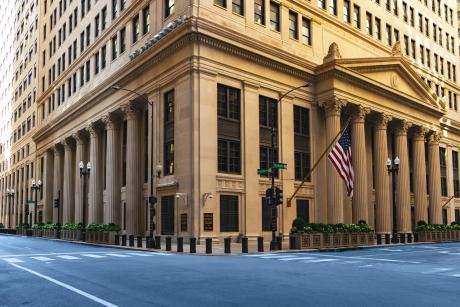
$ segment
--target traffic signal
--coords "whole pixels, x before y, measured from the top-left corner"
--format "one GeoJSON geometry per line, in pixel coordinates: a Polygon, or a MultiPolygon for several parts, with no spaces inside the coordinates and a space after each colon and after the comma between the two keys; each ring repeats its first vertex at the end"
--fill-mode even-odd
{"type": "Polygon", "coordinates": [[[275,189],[275,205],[279,205],[283,204],[283,190],[277,187],[275,189]]]}
{"type": "Polygon", "coordinates": [[[156,204],[157,202],[157,197],[153,196],[149,196],[149,203],[152,204],[156,204]]]}
{"type": "Polygon", "coordinates": [[[59,208],[60,204],[60,198],[56,198],[55,200],[54,198],[54,208],[59,208]]]}

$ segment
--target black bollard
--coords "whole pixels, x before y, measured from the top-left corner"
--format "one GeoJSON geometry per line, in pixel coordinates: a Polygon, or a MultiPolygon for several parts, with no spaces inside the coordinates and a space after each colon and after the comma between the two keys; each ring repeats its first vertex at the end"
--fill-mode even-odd
{"type": "Polygon", "coordinates": [[[377,245],[381,245],[382,243],[382,235],[380,234],[375,235],[377,236],[377,245]]]}
{"type": "Polygon", "coordinates": [[[161,249],[161,236],[155,236],[155,249],[161,249]]]}
{"type": "Polygon", "coordinates": [[[122,238],[122,246],[126,246],[127,240],[127,235],[125,234],[121,236],[122,238]]]}
{"type": "Polygon", "coordinates": [[[150,236],[145,236],[146,248],[150,248],[150,236]]]}
{"type": "Polygon", "coordinates": [[[405,244],[405,234],[403,233],[401,233],[399,234],[400,238],[400,243],[405,244]]]}
{"type": "Polygon", "coordinates": [[[242,237],[242,253],[248,253],[248,238],[246,237],[242,237]]]}
{"type": "Polygon", "coordinates": [[[177,237],[177,252],[183,252],[183,237],[177,237]]]}
{"type": "Polygon", "coordinates": [[[260,236],[260,237],[257,238],[258,252],[264,252],[264,238],[260,236]]]}
{"type": "Polygon", "coordinates": [[[196,238],[192,237],[190,239],[190,253],[196,253],[196,238]]]}
{"type": "Polygon", "coordinates": [[[390,244],[390,234],[385,234],[385,244],[390,244]]]}
{"type": "Polygon", "coordinates": [[[412,236],[412,233],[408,233],[407,236],[407,243],[412,243],[412,238],[413,240],[412,236]]]}
{"type": "Polygon", "coordinates": [[[114,246],[115,245],[120,245],[120,238],[118,234],[115,234],[114,246]]]}
{"type": "Polygon", "coordinates": [[[275,239],[277,239],[278,250],[282,250],[282,245],[283,237],[281,236],[279,236],[275,239]]]}
{"type": "Polygon", "coordinates": [[[212,238],[207,238],[205,239],[206,247],[206,254],[212,254],[212,238]]]}
{"type": "Polygon", "coordinates": [[[171,236],[170,238],[169,236],[165,238],[166,250],[167,251],[171,251],[171,236]]]}
{"type": "Polygon", "coordinates": [[[129,235],[129,245],[130,247],[134,247],[134,235],[129,235]]]}
{"type": "Polygon", "coordinates": [[[142,240],[143,239],[142,236],[138,235],[137,238],[137,246],[138,248],[142,248],[143,247],[142,240]]]}
{"type": "Polygon", "coordinates": [[[418,233],[414,233],[414,242],[418,242],[418,233]]]}
{"type": "Polygon", "coordinates": [[[231,253],[231,238],[229,237],[225,238],[224,239],[224,253],[231,253]]]}

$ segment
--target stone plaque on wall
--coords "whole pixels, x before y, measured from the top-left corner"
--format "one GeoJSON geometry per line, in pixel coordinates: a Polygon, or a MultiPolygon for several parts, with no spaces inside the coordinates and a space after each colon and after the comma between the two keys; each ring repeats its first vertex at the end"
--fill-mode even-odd
{"type": "Polygon", "coordinates": [[[213,213],[204,213],[204,224],[203,222],[204,227],[204,231],[213,231],[213,213]]]}
{"type": "Polygon", "coordinates": [[[181,214],[180,215],[180,225],[181,231],[186,232],[187,230],[187,214],[185,213],[181,214]]]}

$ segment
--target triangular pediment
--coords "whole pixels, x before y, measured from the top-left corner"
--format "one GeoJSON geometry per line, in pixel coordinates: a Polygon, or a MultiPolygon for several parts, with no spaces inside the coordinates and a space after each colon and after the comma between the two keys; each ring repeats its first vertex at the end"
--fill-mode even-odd
{"type": "Polygon", "coordinates": [[[403,97],[416,103],[442,110],[446,107],[444,102],[438,98],[432,90],[421,78],[407,62],[403,57],[389,57],[387,58],[373,58],[351,59],[341,59],[335,62],[335,65],[343,71],[347,71],[354,76],[363,80],[363,82],[374,84],[382,89],[403,97]]]}

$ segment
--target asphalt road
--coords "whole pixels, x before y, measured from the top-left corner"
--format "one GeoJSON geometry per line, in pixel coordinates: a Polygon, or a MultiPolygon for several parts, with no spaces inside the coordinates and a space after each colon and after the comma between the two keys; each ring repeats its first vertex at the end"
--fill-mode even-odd
{"type": "Polygon", "coordinates": [[[201,306],[419,306],[460,306],[460,243],[413,245],[339,252],[322,252],[275,254],[263,254],[244,256],[196,256],[158,253],[136,252],[120,249],[97,247],[33,238],[6,236],[0,235],[0,306],[201,306]]]}

